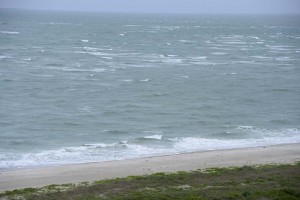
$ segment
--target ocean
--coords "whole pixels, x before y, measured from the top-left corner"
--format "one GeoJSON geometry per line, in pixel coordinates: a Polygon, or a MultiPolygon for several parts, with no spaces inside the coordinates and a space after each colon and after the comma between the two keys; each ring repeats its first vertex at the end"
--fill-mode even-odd
{"type": "Polygon", "coordinates": [[[263,146],[300,142],[300,15],[194,15],[95,13],[52,11],[30,11],[1,9],[0,17],[0,169],[7,169],[118,160],[188,152],[263,146]]]}

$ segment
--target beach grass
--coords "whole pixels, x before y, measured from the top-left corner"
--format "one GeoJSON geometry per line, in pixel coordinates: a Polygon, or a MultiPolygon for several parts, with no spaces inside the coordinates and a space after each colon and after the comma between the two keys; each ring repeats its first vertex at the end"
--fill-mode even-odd
{"type": "Polygon", "coordinates": [[[189,199],[194,200],[215,199],[224,199],[228,200],[235,199],[242,199],[257,200],[255,199],[269,200],[278,199],[295,200],[300,199],[300,162],[293,165],[265,165],[222,168],[212,168],[187,172],[167,173],[156,173],[151,175],[139,176],[130,176],[126,178],[121,178],[98,181],[92,183],[86,182],[79,184],[50,185],[42,188],[28,188],[20,190],[7,191],[0,194],[0,199],[39,199],[43,200],[64,199],[89,199],[93,200],[104,199],[122,200],[159,199],[189,199]]]}

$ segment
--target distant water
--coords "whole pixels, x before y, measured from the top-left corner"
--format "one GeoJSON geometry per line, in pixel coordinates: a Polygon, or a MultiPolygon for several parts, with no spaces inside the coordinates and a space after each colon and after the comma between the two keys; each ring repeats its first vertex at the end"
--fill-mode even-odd
{"type": "Polygon", "coordinates": [[[300,16],[220,16],[148,15],[77,13],[0,10],[0,168],[28,167],[125,159],[157,155],[208,150],[272,145],[276,144],[300,142],[300,16]]]}

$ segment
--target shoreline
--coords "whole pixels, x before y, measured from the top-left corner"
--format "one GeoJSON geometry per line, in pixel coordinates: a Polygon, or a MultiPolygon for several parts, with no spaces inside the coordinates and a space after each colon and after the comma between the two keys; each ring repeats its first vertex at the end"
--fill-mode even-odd
{"type": "Polygon", "coordinates": [[[128,177],[126,176],[145,175],[160,172],[167,172],[188,171],[216,167],[223,167],[251,165],[268,164],[292,164],[300,160],[300,143],[284,144],[270,146],[243,148],[239,149],[219,150],[204,151],[160,156],[148,157],[125,160],[97,162],[78,164],[68,164],[64,165],[34,168],[16,169],[0,171],[0,192],[9,190],[20,189],[28,187],[40,187],[53,184],[63,184],[70,183],[91,182],[99,180],[128,177]]]}

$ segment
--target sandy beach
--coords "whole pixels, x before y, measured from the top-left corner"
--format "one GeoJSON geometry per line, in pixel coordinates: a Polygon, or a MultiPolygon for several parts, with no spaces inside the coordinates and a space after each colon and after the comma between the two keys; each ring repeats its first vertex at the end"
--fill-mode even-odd
{"type": "Polygon", "coordinates": [[[18,189],[29,187],[40,187],[52,184],[77,183],[87,181],[91,181],[107,179],[119,177],[124,177],[132,175],[142,175],[160,172],[168,172],[185,171],[216,167],[238,166],[262,164],[275,164],[294,163],[300,160],[300,143],[295,144],[279,145],[274,146],[226,150],[220,150],[201,152],[186,153],[180,154],[163,156],[143,158],[128,160],[104,162],[97,163],[77,164],[31,169],[24,169],[0,171],[0,192],[2,191],[18,189]]]}

